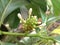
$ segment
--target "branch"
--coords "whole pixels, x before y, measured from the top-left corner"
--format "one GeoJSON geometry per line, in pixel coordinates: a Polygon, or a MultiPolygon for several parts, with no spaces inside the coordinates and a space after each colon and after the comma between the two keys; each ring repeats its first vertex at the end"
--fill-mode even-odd
{"type": "Polygon", "coordinates": [[[39,37],[43,39],[52,40],[55,42],[57,41],[51,37],[52,36],[46,37],[42,36],[37,33],[38,34],[31,34],[23,33],[19,33],[13,32],[15,33],[11,32],[6,32],[0,31],[0,35],[5,34],[3,35],[7,35],[18,36],[30,37],[39,37]]]}

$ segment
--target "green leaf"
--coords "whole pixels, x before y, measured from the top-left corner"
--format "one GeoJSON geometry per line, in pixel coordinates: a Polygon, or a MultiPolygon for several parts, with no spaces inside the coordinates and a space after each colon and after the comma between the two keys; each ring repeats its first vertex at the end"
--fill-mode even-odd
{"type": "Polygon", "coordinates": [[[26,1],[24,0],[17,0],[19,1],[15,0],[0,0],[0,27],[6,17],[12,12],[16,9],[19,8],[21,8],[19,7],[26,3],[26,1]]]}
{"type": "Polygon", "coordinates": [[[54,14],[57,15],[55,16],[60,15],[60,0],[51,0],[54,8],[54,14]]]}
{"type": "Polygon", "coordinates": [[[59,45],[60,43],[60,35],[55,36],[54,38],[56,41],[56,45],[59,45]]]}
{"type": "Polygon", "coordinates": [[[44,13],[40,10],[41,17],[42,19],[42,23],[45,23],[45,25],[47,21],[47,17],[45,13],[44,13]]]}
{"type": "Polygon", "coordinates": [[[60,20],[59,16],[60,18],[60,16],[49,15],[48,18],[47,22],[47,26],[48,26],[57,21],[60,20]]]}
{"type": "Polygon", "coordinates": [[[46,10],[46,0],[37,0],[39,1],[35,0],[30,0],[30,2],[27,6],[29,10],[30,6],[33,10],[32,14],[33,12],[33,15],[38,15],[36,16],[41,17],[41,15],[38,13],[40,13],[39,10],[40,7],[42,11],[45,12],[46,10]],[[43,2],[43,3],[42,4],[42,2],[43,2]]]}
{"type": "Polygon", "coordinates": [[[41,11],[42,9],[45,13],[46,9],[46,0],[37,0],[39,1],[35,0],[31,0],[31,2],[32,4],[37,6],[41,8],[41,11]],[[42,4],[42,2],[43,2],[43,3],[42,4]]]}
{"type": "Polygon", "coordinates": [[[4,21],[5,24],[9,24],[10,28],[17,28],[18,25],[20,20],[17,16],[17,14],[18,14],[20,10],[18,9],[14,10],[10,15],[8,15],[4,21]]]}

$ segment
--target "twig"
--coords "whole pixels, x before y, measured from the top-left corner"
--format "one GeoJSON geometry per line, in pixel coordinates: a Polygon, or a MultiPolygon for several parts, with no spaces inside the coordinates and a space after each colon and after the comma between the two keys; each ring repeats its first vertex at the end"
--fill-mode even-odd
{"type": "Polygon", "coordinates": [[[7,35],[11,36],[9,35],[15,36],[19,36],[30,37],[39,37],[43,39],[51,40],[55,42],[57,41],[51,37],[52,36],[46,37],[42,36],[37,33],[38,34],[31,34],[23,33],[19,33],[13,32],[15,33],[11,32],[8,32],[0,31],[0,35],[5,34],[3,35],[7,35]]]}

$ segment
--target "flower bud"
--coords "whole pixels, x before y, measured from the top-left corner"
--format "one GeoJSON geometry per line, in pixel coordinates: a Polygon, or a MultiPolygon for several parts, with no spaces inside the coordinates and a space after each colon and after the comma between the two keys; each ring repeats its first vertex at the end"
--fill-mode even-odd
{"type": "Polygon", "coordinates": [[[18,13],[18,18],[21,19],[22,19],[22,17],[20,13],[18,13]]]}
{"type": "Polygon", "coordinates": [[[32,8],[30,8],[29,10],[29,14],[30,16],[32,12],[32,8]]]}
{"type": "Polygon", "coordinates": [[[37,16],[34,16],[35,19],[37,19],[37,16]]]}
{"type": "Polygon", "coordinates": [[[18,13],[18,18],[20,19],[20,23],[22,23],[22,22],[26,23],[26,22],[22,17],[20,13],[18,13]]]}

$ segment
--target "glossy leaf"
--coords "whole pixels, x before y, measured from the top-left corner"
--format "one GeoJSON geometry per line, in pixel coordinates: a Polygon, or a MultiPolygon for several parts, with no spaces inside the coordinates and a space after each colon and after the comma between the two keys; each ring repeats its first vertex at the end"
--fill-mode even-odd
{"type": "Polygon", "coordinates": [[[17,14],[18,14],[20,10],[18,9],[15,10],[9,15],[5,18],[4,23],[5,24],[9,24],[10,28],[17,28],[18,25],[20,20],[17,16],[17,14]]]}
{"type": "Polygon", "coordinates": [[[21,7],[19,6],[23,6],[21,5],[25,4],[25,0],[17,0],[19,1],[15,0],[0,0],[0,26],[2,24],[4,20],[9,14],[15,10],[16,9],[21,7]]]}

